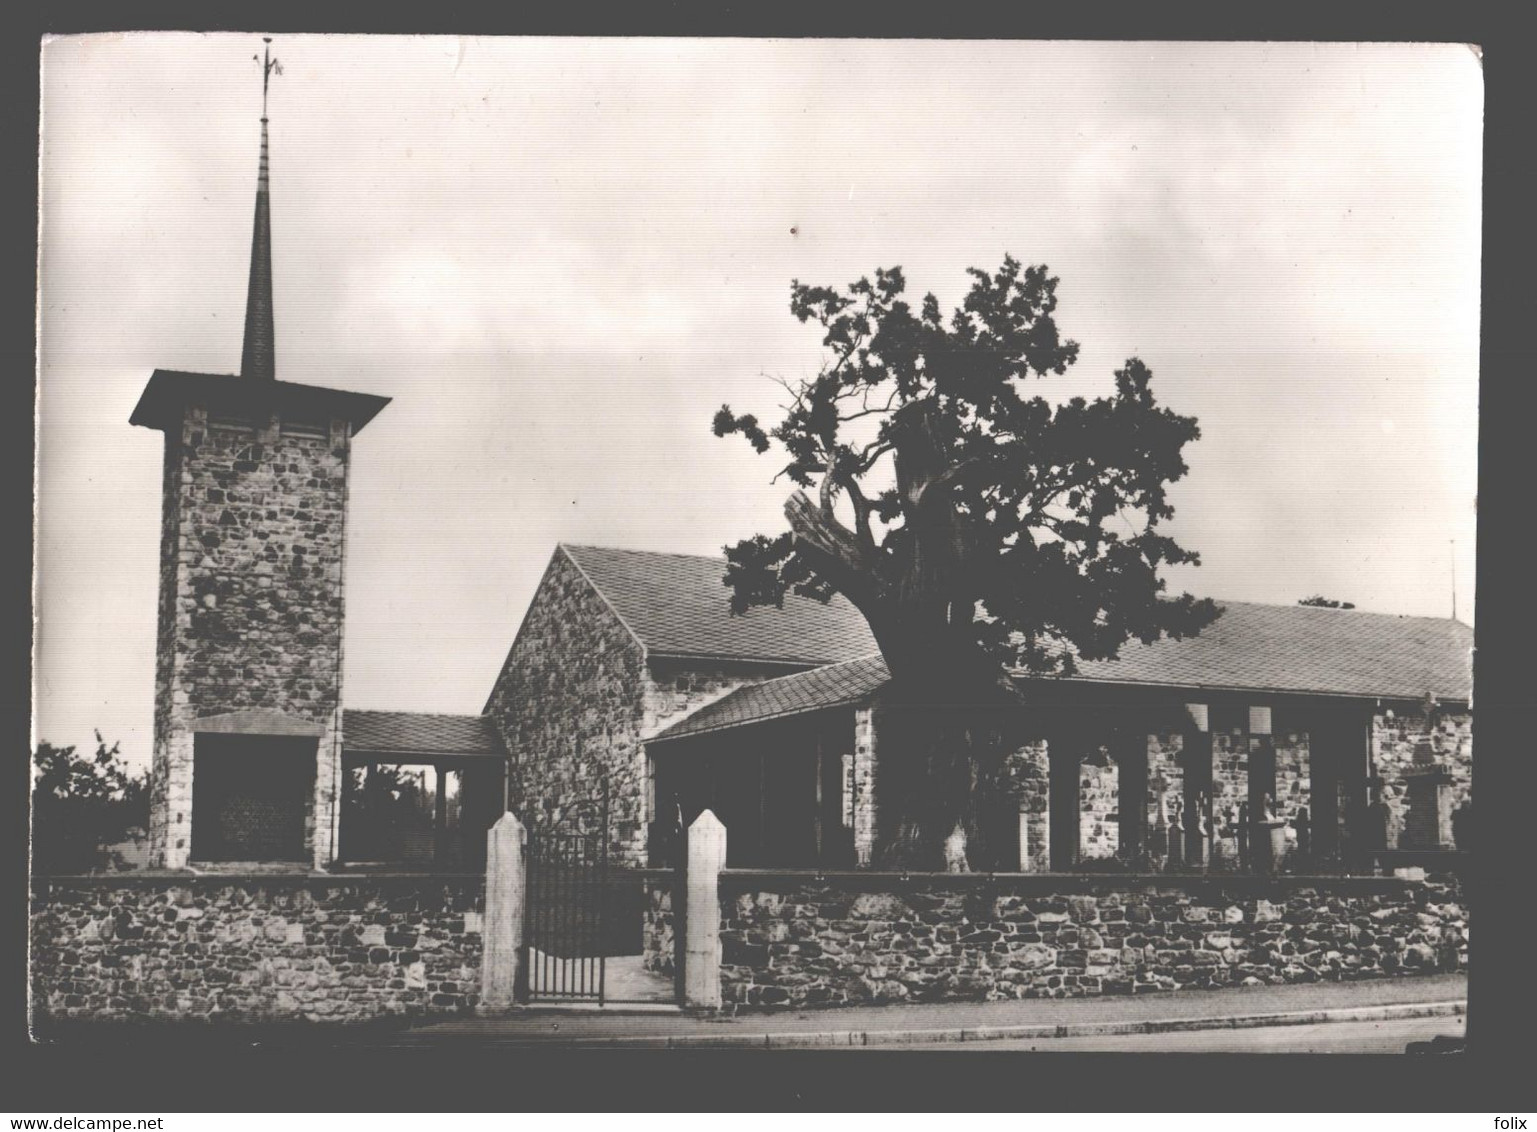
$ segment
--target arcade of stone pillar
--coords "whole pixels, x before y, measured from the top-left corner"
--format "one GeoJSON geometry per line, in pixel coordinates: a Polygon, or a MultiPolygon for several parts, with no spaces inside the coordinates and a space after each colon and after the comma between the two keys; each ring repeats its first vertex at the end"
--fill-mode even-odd
{"type": "Polygon", "coordinates": [[[1386,850],[1447,850],[1453,846],[1452,814],[1463,788],[1446,754],[1461,740],[1452,723],[1418,741],[1411,754],[1401,734],[1384,737],[1381,719],[1394,717],[1375,701],[1293,697],[1261,705],[1232,698],[1200,703],[1076,703],[1061,706],[1044,724],[1042,738],[1015,753],[1021,872],[1065,871],[1108,859],[1137,870],[1264,872],[1284,869],[1365,870],[1386,850]],[[1377,752],[1390,739],[1398,742],[1393,751],[1377,752]]]}

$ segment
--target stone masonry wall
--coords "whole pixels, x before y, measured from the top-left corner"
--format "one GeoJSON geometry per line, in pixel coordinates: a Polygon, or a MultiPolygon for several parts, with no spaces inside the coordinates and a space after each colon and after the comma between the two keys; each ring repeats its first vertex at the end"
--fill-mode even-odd
{"type": "Polygon", "coordinates": [[[775,1008],[1079,996],[1241,985],[1350,980],[1461,969],[1467,963],[1468,919],[1457,882],[1446,877],[1423,883],[1383,878],[1299,878],[1288,883],[1227,881],[1177,884],[1152,878],[1070,882],[1058,877],[987,877],[963,884],[952,877],[862,877],[862,884],[784,874],[776,879],[728,872],[722,875],[722,994],[729,1008],[775,1008]]]}
{"type": "MultiPolygon", "coordinates": [[[[673,889],[676,880],[661,882],[646,881],[642,941],[642,966],[646,970],[670,976],[676,974],[676,932],[679,925],[674,914],[673,889]]],[[[684,874],[680,871],[673,874],[675,878],[681,878],[684,874]]]]}
{"type": "Polygon", "coordinates": [[[1119,765],[1104,752],[1090,753],[1080,765],[1080,787],[1079,856],[1081,860],[1109,859],[1115,857],[1119,843],[1118,802],[1119,765]]]}
{"type": "Polygon", "coordinates": [[[1240,728],[1212,732],[1212,791],[1211,800],[1214,825],[1220,826],[1239,805],[1248,801],[1249,781],[1249,735],[1240,728]]]}
{"type": "Polygon", "coordinates": [[[161,615],[158,646],[152,861],[167,868],[186,865],[190,842],[194,725],[197,718],[244,709],[270,709],[321,725],[315,791],[305,820],[314,862],[319,867],[331,859],[339,746],[346,478],[350,453],[350,428],[344,420],[322,422],[321,436],[289,432],[275,416],[242,430],[220,427],[197,405],[187,408],[179,437],[168,437],[163,506],[161,615]]]}
{"type": "Polygon", "coordinates": [[[158,588],[156,667],[149,824],[151,862],[160,865],[184,863],[190,845],[191,773],[178,773],[191,761],[190,742],[173,733],[173,682],[176,656],[178,543],[180,530],[181,432],[165,432],[162,478],[162,506],[158,588]]]}
{"type": "Polygon", "coordinates": [[[611,828],[618,834],[615,849],[630,865],[645,863],[645,767],[640,735],[644,717],[645,658],[641,646],[562,549],[557,549],[534,595],[524,621],[497,678],[485,710],[493,718],[510,755],[510,802],[532,831],[569,821],[585,806],[595,819],[601,779],[607,775],[610,790],[611,828]]]}
{"type": "Polygon", "coordinates": [[[1408,778],[1431,769],[1439,769],[1451,775],[1450,802],[1453,809],[1470,802],[1472,770],[1472,716],[1466,711],[1437,711],[1431,716],[1421,710],[1379,711],[1373,721],[1372,743],[1374,772],[1383,779],[1383,796],[1391,813],[1390,846],[1396,845],[1408,816],[1408,778]]]}
{"type": "Polygon", "coordinates": [[[1024,855],[1026,859],[1019,864],[1022,871],[1039,872],[1049,871],[1049,760],[1047,739],[1039,739],[1022,747],[1010,755],[1010,771],[1021,809],[1026,815],[1024,855]]]}
{"type": "Polygon", "coordinates": [[[1275,783],[1274,800],[1276,817],[1289,821],[1297,816],[1298,810],[1303,806],[1313,808],[1310,800],[1311,784],[1309,735],[1305,732],[1285,732],[1274,735],[1275,767],[1275,783]]]}
{"type": "Polygon", "coordinates": [[[140,877],[128,879],[78,878],[34,881],[31,912],[31,985],[34,1025],[41,1031],[55,1019],[355,1022],[385,1016],[450,1015],[472,1011],[479,1001],[483,882],[477,877],[382,877],[140,877]]]}
{"type": "Polygon", "coordinates": [[[878,780],[879,755],[877,733],[877,709],[868,707],[855,708],[855,748],[853,754],[853,835],[856,857],[862,868],[873,863],[880,832],[880,796],[878,780]]]}
{"type": "Polygon", "coordinates": [[[644,650],[563,549],[556,549],[486,704],[511,755],[511,802],[533,829],[570,822],[581,812],[596,817],[601,779],[608,776],[613,851],[623,863],[641,867],[646,863],[647,827],[652,818],[644,738],[735,687],[785,672],[660,660],[648,663],[644,650]]]}

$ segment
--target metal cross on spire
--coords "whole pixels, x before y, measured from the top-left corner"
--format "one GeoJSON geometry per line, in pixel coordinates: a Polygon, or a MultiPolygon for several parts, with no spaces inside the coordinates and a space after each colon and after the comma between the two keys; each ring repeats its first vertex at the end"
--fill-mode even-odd
{"type": "Polygon", "coordinates": [[[259,57],[253,55],[253,60],[260,60],[263,65],[263,101],[262,118],[264,122],[267,117],[267,109],[268,89],[271,76],[274,72],[279,75],[284,74],[280,61],[270,55],[271,37],[263,37],[264,45],[263,55],[259,57]]]}

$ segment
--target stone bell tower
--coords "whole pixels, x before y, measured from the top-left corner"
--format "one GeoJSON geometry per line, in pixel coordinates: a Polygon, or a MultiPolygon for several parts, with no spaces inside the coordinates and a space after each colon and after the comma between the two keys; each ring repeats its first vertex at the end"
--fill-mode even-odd
{"type": "Polygon", "coordinates": [[[286,863],[319,868],[335,858],[341,778],[345,528],[352,438],[388,403],[388,398],[277,380],[275,370],[266,86],[277,61],[265,53],[260,157],[242,360],[239,375],[155,370],[129,420],[165,434],[150,832],[152,865],[167,868],[220,863],[286,863]]]}

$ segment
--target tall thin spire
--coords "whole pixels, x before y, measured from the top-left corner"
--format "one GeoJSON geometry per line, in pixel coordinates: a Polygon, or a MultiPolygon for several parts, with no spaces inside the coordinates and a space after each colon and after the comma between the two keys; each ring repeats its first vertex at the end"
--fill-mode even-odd
{"type": "Polygon", "coordinates": [[[267,93],[270,77],[274,70],[281,74],[281,66],[270,55],[270,37],[264,37],[263,70],[263,110],[261,120],[261,142],[246,315],[240,375],[245,378],[271,380],[275,378],[269,182],[269,159],[267,93]]]}

